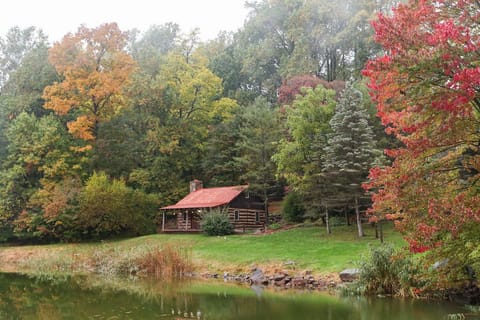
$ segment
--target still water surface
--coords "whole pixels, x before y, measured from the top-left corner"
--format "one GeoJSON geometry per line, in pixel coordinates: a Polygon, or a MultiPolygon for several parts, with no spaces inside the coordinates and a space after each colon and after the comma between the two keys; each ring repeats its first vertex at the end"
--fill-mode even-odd
{"type": "Polygon", "coordinates": [[[292,292],[275,293],[249,288],[213,282],[195,282],[168,284],[158,281],[108,280],[89,277],[43,278],[32,278],[15,274],[0,274],[0,319],[125,319],[201,319],[210,320],[249,319],[300,320],[304,319],[327,320],[432,320],[447,319],[447,315],[466,312],[463,307],[445,303],[429,303],[422,301],[408,301],[388,299],[341,298],[324,294],[306,294],[292,292]]]}

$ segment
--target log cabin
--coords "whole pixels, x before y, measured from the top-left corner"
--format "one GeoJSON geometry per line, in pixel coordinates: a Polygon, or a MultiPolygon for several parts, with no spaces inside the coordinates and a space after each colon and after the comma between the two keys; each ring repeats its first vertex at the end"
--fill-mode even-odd
{"type": "Polygon", "coordinates": [[[214,209],[218,209],[228,215],[230,221],[234,227],[236,232],[259,229],[264,230],[267,219],[264,203],[259,197],[249,193],[247,185],[234,186],[210,188],[203,188],[203,184],[200,180],[195,180],[190,183],[190,192],[185,197],[175,204],[161,208],[162,217],[161,222],[161,232],[165,233],[174,232],[187,232],[192,233],[201,231],[201,223],[202,215],[214,209]]]}

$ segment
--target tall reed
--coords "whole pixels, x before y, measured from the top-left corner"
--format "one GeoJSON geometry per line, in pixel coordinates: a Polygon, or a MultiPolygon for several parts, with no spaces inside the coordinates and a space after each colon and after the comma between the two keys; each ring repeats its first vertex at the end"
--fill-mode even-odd
{"type": "Polygon", "coordinates": [[[136,263],[139,267],[140,273],[157,278],[168,279],[181,278],[194,270],[192,261],[190,248],[186,247],[175,246],[171,244],[167,244],[162,247],[154,247],[150,248],[136,259],[136,263]]]}
{"type": "Polygon", "coordinates": [[[108,244],[80,253],[52,252],[39,256],[34,256],[23,259],[19,263],[20,269],[26,273],[47,275],[54,274],[93,273],[108,277],[129,276],[151,277],[165,279],[179,279],[194,271],[190,246],[182,244],[167,244],[162,246],[156,245],[143,244],[131,247],[121,247],[108,244]]]}
{"type": "Polygon", "coordinates": [[[166,244],[162,246],[143,245],[130,248],[130,250],[114,248],[105,248],[94,253],[91,264],[93,267],[94,272],[105,275],[116,276],[145,276],[166,279],[177,279],[181,278],[187,274],[193,272],[194,268],[191,257],[191,250],[188,246],[180,245],[166,244]]]}

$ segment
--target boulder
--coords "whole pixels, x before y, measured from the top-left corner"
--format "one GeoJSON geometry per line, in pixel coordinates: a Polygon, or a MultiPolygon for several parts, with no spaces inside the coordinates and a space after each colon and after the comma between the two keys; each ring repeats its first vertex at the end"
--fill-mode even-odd
{"type": "Polygon", "coordinates": [[[252,274],[251,273],[250,279],[253,284],[268,284],[268,279],[265,275],[262,270],[258,269],[255,269],[252,274]]]}
{"type": "Polygon", "coordinates": [[[307,282],[307,280],[305,278],[301,277],[296,277],[292,279],[292,283],[293,287],[299,288],[304,287],[306,286],[307,282]]]}
{"type": "Polygon", "coordinates": [[[339,275],[340,278],[342,282],[352,282],[358,280],[359,276],[359,270],[357,269],[346,269],[342,271],[341,271],[339,275]]]}
{"type": "Polygon", "coordinates": [[[278,281],[284,280],[287,275],[288,274],[282,273],[278,273],[273,276],[273,280],[278,281]]]}

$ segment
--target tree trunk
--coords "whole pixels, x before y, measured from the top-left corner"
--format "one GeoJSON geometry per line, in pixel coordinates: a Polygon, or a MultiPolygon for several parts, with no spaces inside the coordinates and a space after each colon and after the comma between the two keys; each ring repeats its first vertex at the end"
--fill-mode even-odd
{"type": "Polygon", "coordinates": [[[358,198],[358,196],[356,192],[354,196],[355,204],[355,209],[357,222],[358,234],[359,237],[363,237],[364,235],[359,209],[358,198]]]}
{"type": "Polygon", "coordinates": [[[379,227],[380,239],[381,243],[385,243],[384,242],[383,227],[381,221],[378,222],[379,227]]]}
{"type": "Polygon", "coordinates": [[[326,224],[327,234],[331,234],[331,231],[329,223],[329,218],[328,207],[326,204],[325,220],[326,224]]]}
{"type": "Polygon", "coordinates": [[[346,221],[346,225],[349,226],[350,226],[350,223],[348,215],[347,207],[345,204],[344,208],[344,212],[346,221]]]}
{"type": "Polygon", "coordinates": [[[264,201],[265,219],[265,225],[264,232],[268,231],[267,230],[267,226],[269,225],[269,214],[268,205],[269,201],[267,189],[266,188],[268,187],[264,187],[263,193],[264,197],[264,201]]]}

